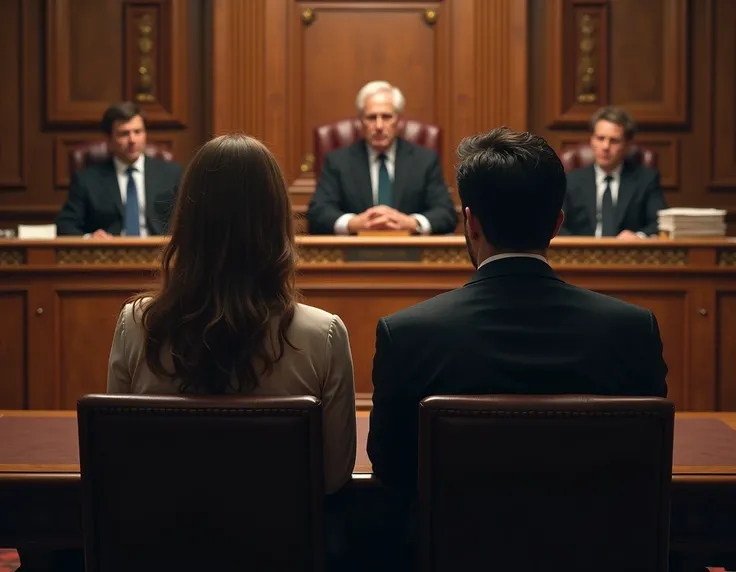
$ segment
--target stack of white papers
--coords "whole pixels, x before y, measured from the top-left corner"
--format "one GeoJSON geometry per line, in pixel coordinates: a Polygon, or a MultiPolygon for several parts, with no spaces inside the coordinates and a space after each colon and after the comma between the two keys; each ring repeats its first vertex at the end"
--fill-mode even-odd
{"type": "Polygon", "coordinates": [[[670,208],[658,211],[658,225],[659,231],[671,238],[696,237],[721,237],[726,235],[726,210],[706,208],[670,208]]]}

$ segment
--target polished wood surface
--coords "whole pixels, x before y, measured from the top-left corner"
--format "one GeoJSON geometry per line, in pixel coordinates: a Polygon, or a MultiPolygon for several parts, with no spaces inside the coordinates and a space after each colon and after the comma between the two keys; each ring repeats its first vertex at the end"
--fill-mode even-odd
{"type": "MultiPolygon", "coordinates": [[[[77,239],[60,239],[49,241],[0,240],[0,358],[4,381],[0,386],[0,407],[16,409],[72,409],[82,394],[105,391],[110,341],[121,305],[130,295],[156,284],[155,267],[164,239],[117,239],[103,242],[77,239]]],[[[658,240],[625,242],[609,239],[556,238],[547,256],[560,277],[574,284],[596,290],[651,309],[659,321],[669,373],[669,393],[679,410],[736,410],[736,364],[731,356],[736,340],[736,291],[736,240],[658,240]]],[[[341,315],[350,333],[359,399],[369,399],[376,323],[383,316],[464,284],[472,273],[463,237],[303,237],[299,237],[299,285],[307,303],[341,315]]]]}
{"type": "MultiPolygon", "coordinates": [[[[0,546],[19,548],[24,565],[34,560],[45,562],[50,552],[61,549],[82,547],[80,483],[79,467],[45,462],[43,458],[60,454],[56,449],[38,456],[38,441],[49,441],[40,426],[34,431],[33,426],[51,419],[68,421],[70,425],[60,438],[56,437],[56,445],[66,457],[77,456],[75,411],[0,411],[0,435],[20,445],[22,462],[8,463],[0,456],[0,505],[10,518],[0,518],[0,546]],[[20,435],[8,435],[2,424],[4,418],[28,421],[18,427],[20,435]],[[35,463],[25,462],[32,456],[36,456],[35,463]]],[[[673,467],[671,535],[672,570],[701,570],[704,565],[736,566],[736,549],[732,540],[736,535],[736,465],[721,465],[686,465],[673,467]]],[[[374,517],[367,508],[374,493],[379,492],[381,485],[371,474],[369,461],[364,453],[367,434],[368,411],[358,410],[358,459],[352,481],[346,488],[344,497],[346,516],[350,521],[370,521],[374,517]],[[354,512],[364,510],[366,514],[354,512]]],[[[689,421],[716,420],[736,432],[736,413],[676,412],[674,458],[684,458],[682,429],[687,430],[689,421]]],[[[718,437],[709,431],[692,434],[685,447],[712,451],[711,442],[718,437]]],[[[734,458],[733,448],[725,453],[728,458],[734,458]]],[[[725,458],[722,453],[713,455],[714,459],[725,458]]],[[[40,565],[39,570],[51,569],[40,565]]],[[[380,526],[380,522],[368,526],[380,526]]]]}
{"type": "MultiPolygon", "coordinates": [[[[673,464],[673,478],[679,482],[696,481],[706,479],[723,483],[728,482],[736,485],[736,464],[731,465],[722,463],[713,465],[673,464]]],[[[79,473],[79,463],[24,462],[20,463],[8,463],[0,455],[0,479],[15,474],[38,475],[79,473]]],[[[358,434],[358,451],[354,473],[356,479],[361,480],[372,473],[372,467],[365,451],[370,412],[366,409],[356,410],[358,434]]],[[[0,424],[2,418],[21,418],[29,420],[58,419],[76,420],[76,411],[50,411],[5,410],[0,412],[0,424]]],[[[707,419],[720,421],[736,432],[736,412],[677,412],[676,417],[676,426],[690,420],[707,419]]],[[[64,443],[65,448],[72,448],[76,450],[76,442],[72,443],[64,443]]],[[[675,442],[675,459],[677,455],[678,442],[676,437],[675,442]]],[[[700,447],[707,447],[704,442],[700,447]]]]}

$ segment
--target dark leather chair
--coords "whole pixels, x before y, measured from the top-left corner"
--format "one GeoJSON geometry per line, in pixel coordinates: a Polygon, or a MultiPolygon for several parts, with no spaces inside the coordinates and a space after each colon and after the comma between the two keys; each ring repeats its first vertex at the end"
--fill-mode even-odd
{"type": "MultiPolygon", "coordinates": [[[[566,146],[561,153],[560,157],[566,173],[567,172],[594,164],[594,155],[589,143],[585,142],[571,146],[566,146]]],[[[657,169],[658,165],[658,157],[656,151],[645,147],[635,145],[631,145],[625,159],[634,164],[640,164],[653,169],[657,169]]]]}
{"type": "MultiPolygon", "coordinates": [[[[69,174],[70,178],[74,173],[87,167],[93,164],[101,163],[109,160],[111,155],[107,141],[94,141],[80,144],[75,146],[70,153],[70,157],[69,174]]],[[[151,143],[147,143],[144,152],[147,156],[173,162],[174,158],[172,152],[168,149],[162,146],[151,143]]]]}
{"type": "MultiPolygon", "coordinates": [[[[363,137],[363,127],[359,118],[350,118],[317,127],[313,130],[314,168],[315,176],[319,178],[326,154],[334,150],[351,144],[363,137]]],[[[409,141],[436,151],[441,157],[442,131],[438,126],[410,119],[400,119],[398,127],[398,135],[409,141]]]]}
{"type": "Polygon", "coordinates": [[[324,498],[320,401],[313,397],[224,397],[91,395],[78,401],[79,437],[86,572],[214,570],[270,570],[315,571],[323,568],[323,506],[324,498]]]}
{"type": "Polygon", "coordinates": [[[464,570],[550,570],[612,572],[631,570],[665,572],[668,568],[670,497],[672,466],[674,405],[667,399],[578,396],[434,396],[420,403],[419,488],[420,570],[438,572],[464,570]]]}

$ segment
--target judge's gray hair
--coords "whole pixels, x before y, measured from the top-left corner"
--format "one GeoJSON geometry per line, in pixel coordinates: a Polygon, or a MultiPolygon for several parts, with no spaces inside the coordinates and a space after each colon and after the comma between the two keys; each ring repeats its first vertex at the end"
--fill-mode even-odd
{"type": "Polygon", "coordinates": [[[398,114],[402,113],[405,105],[405,99],[400,89],[385,81],[373,81],[364,85],[357,94],[356,101],[356,108],[359,114],[363,113],[366,99],[380,92],[391,92],[393,96],[394,111],[398,114]]]}

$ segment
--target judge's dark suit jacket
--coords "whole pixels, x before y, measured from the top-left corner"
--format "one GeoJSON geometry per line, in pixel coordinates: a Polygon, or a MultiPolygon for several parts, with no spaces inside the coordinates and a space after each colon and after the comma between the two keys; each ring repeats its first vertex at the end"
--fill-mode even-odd
{"type": "MultiPolygon", "coordinates": [[[[91,166],[74,174],[70,187],[68,198],[56,218],[57,235],[83,235],[101,229],[113,235],[120,235],[124,227],[124,209],[120,188],[112,159],[109,161],[91,166]]],[[[147,226],[149,235],[163,235],[168,233],[169,219],[182,173],[182,167],[177,163],[146,157],[144,169],[145,187],[145,205],[147,226]]]]}
{"type": "MultiPolygon", "coordinates": [[[[331,152],[326,156],[319,181],[307,210],[310,234],[334,234],[334,225],[338,218],[345,213],[360,214],[374,205],[367,146],[363,139],[350,145],[331,152]]],[[[444,179],[438,155],[434,151],[399,138],[397,142],[394,178],[392,188],[393,208],[405,214],[422,214],[429,220],[434,234],[452,233],[456,228],[457,214],[444,179]]]]}
{"type": "MultiPolygon", "coordinates": [[[[652,235],[658,233],[657,211],[668,207],[660,185],[659,172],[641,165],[636,165],[626,162],[622,169],[617,199],[615,207],[616,225],[616,234],[624,230],[652,235]]],[[[594,236],[597,222],[596,187],[594,167],[592,165],[567,173],[567,191],[563,207],[565,218],[560,235],[594,236]]]]}
{"type": "Polygon", "coordinates": [[[515,257],[493,261],[480,268],[466,285],[379,320],[373,368],[374,391],[367,450],[377,477],[384,483],[408,492],[416,488],[417,474],[418,403],[425,397],[438,394],[584,394],[641,396],[667,396],[666,367],[662,354],[662,346],[657,321],[650,311],[604,295],[564,283],[545,262],[538,259],[515,257]]]}

